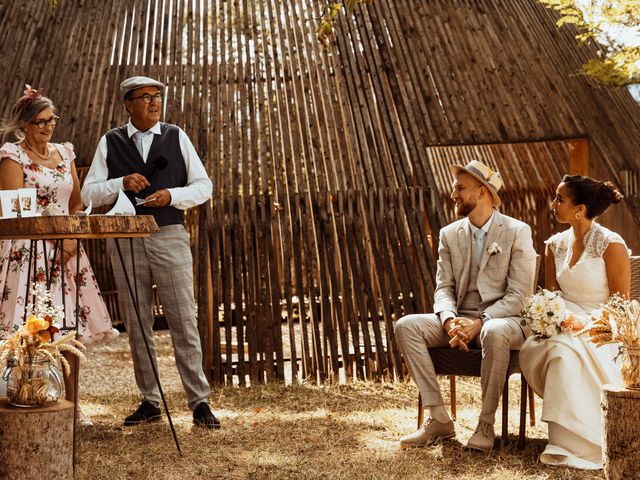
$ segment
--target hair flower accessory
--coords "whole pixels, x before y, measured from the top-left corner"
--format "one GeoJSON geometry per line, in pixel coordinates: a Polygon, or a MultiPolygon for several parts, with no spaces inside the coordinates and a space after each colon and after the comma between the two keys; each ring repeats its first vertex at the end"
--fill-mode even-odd
{"type": "Polygon", "coordinates": [[[492,256],[497,254],[502,253],[502,249],[498,243],[497,242],[493,242],[487,249],[487,253],[492,256]]]}
{"type": "Polygon", "coordinates": [[[29,84],[25,84],[25,89],[23,92],[23,96],[19,103],[21,109],[24,109],[31,105],[33,102],[39,99],[43,96],[42,92],[35,89],[29,84]]]}

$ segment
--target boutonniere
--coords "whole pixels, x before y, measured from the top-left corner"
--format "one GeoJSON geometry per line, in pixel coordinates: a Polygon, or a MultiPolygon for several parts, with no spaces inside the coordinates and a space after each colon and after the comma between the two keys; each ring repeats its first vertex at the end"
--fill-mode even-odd
{"type": "Polygon", "coordinates": [[[502,249],[497,242],[493,242],[487,249],[487,253],[492,256],[497,254],[502,253],[502,249]]]}

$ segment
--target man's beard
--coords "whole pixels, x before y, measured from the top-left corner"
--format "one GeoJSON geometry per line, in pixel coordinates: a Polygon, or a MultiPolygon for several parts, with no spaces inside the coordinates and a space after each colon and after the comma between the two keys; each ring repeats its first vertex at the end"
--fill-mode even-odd
{"type": "Polygon", "coordinates": [[[455,213],[460,217],[466,217],[475,209],[476,205],[475,203],[465,202],[463,202],[459,204],[456,204],[455,209],[455,213]]]}

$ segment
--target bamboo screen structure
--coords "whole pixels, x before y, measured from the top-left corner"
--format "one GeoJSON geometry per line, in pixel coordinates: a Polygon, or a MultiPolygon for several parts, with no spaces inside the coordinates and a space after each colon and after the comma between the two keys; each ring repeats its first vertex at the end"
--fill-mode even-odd
{"type": "MultiPolygon", "coordinates": [[[[52,16],[45,1],[18,2],[0,0],[0,63],[4,68],[0,113],[6,114],[26,83],[46,88],[62,116],[55,139],[74,142],[80,165],[89,163],[101,134],[127,120],[118,95],[118,84],[129,75],[144,74],[165,82],[164,119],[185,129],[204,160],[215,186],[212,202],[188,213],[197,279],[199,322],[208,374],[215,383],[307,379],[318,381],[358,378],[403,377],[393,335],[393,320],[407,312],[429,311],[432,298],[437,232],[452,216],[446,200],[449,178],[444,164],[476,154],[506,171],[514,188],[504,192],[517,215],[537,225],[541,238],[551,227],[541,208],[569,160],[561,142],[545,146],[548,141],[588,138],[591,146],[591,160],[615,179],[636,185],[640,137],[627,133],[640,128],[639,108],[625,91],[600,90],[572,73],[595,52],[592,46],[577,46],[570,30],[555,28],[556,15],[533,0],[376,0],[350,19],[341,18],[334,48],[324,51],[313,34],[322,3],[315,0],[62,0],[52,16]]],[[[99,275],[109,278],[100,245],[92,246],[99,275]]],[[[640,204],[634,196],[628,202],[637,219],[640,204]]]]}

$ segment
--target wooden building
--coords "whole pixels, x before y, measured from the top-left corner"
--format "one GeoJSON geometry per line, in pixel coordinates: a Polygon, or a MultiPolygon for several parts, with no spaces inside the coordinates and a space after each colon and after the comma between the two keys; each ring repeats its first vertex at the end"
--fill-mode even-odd
{"type": "MultiPolygon", "coordinates": [[[[52,14],[44,0],[26,2],[0,1],[0,63],[3,67],[0,112],[5,117],[26,83],[45,89],[58,107],[61,118],[54,139],[74,142],[80,166],[89,164],[101,134],[127,120],[117,92],[121,80],[142,73],[167,83],[164,120],[184,127],[201,154],[215,184],[212,202],[188,213],[197,278],[199,317],[208,375],[216,382],[256,382],[286,379],[339,380],[342,366],[347,377],[399,377],[402,371],[393,336],[393,321],[403,314],[429,310],[433,292],[437,231],[453,217],[447,198],[451,179],[446,165],[478,157],[502,171],[505,182],[504,211],[532,224],[537,247],[559,226],[554,224],[547,206],[556,185],[565,171],[613,179],[627,195],[626,205],[615,207],[603,220],[639,251],[640,108],[626,91],[601,88],[573,73],[597,51],[593,45],[577,45],[572,28],[556,28],[557,15],[532,0],[376,0],[349,19],[341,17],[335,44],[328,52],[318,44],[314,32],[323,2],[315,0],[63,0],[52,14]]],[[[103,290],[113,290],[102,244],[89,246],[103,290]]]]}

